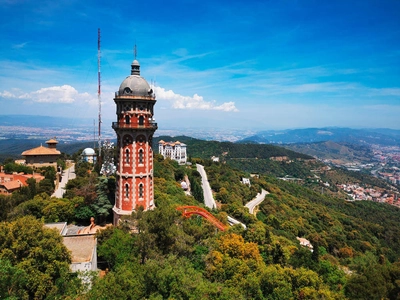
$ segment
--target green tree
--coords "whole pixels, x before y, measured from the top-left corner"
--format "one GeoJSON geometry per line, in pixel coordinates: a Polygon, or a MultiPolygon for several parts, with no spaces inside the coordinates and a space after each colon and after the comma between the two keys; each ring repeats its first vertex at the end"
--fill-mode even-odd
{"type": "Polygon", "coordinates": [[[0,223],[0,259],[6,267],[5,273],[2,273],[1,284],[7,286],[7,290],[12,290],[16,286],[27,294],[32,299],[43,299],[51,293],[56,293],[57,288],[55,282],[60,279],[65,278],[69,272],[70,254],[62,242],[62,237],[54,230],[45,228],[42,223],[31,216],[27,216],[18,219],[10,223],[0,223]]]}
{"type": "Polygon", "coordinates": [[[4,172],[10,174],[11,174],[14,172],[28,174],[33,174],[33,169],[29,167],[23,165],[17,164],[13,162],[9,162],[4,165],[4,172]]]}
{"type": "Polygon", "coordinates": [[[57,158],[57,166],[61,168],[61,170],[65,170],[67,166],[66,165],[65,159],[63,159],[59,158],[58,160],[57,158]]]}
{"type": "Polygon", "coordinates": [[[5,259],[0,259],[0,299],[28,299],[29,295],[26,289],[27,284],[28,280],[28,276],[23,269],[12,265],[9,260],[5,259]]]}
{"type": "Polygon", "coordinates": [[[188,177],[188,178],[190,182],[191,192],[193,196],[198,202],[203,203],[204,203],[204,199],[203,190],[201,184],[201,177],[197,176],[197,174],[200,175],[197,171],[192,171],[191,175],[190,173],[188,177]]]}
{"type": "Polygon", "coordinates": [[[110,227],[98,233],[99,244],[98,251],[98,255],[107,262],[110,269],[114,269],[116,266],[120,266],[134,260],[136,254],[134,244],[135,246],[135,240],[128,232],[121,229],[117,228],[110,227]]]}
{"type": "Polygon", "coordinates": [[[94,211],[96,215],[100,220],[100,222],[104,220],[110,213],[113,206],[111,203],[110,198],[111,196],[108,189],[109,187],[108,182],[108,178],[106,177],[99,177],[96,186],[96,191],[97,197],[93,204],[91,206],[92,211],[94,211]]]}
{"type": "Polygon", "coordinates": [[[31,200],[24,202],[17,207],[11,212],[9,216],[13,219],[26,215],[30,215],[34,216],[39,219],[42,218],[47,222],[62,222],[60,221],[70,222],[76,219],[78,213],[80,208],[84,201],[82,197],[75,197],[71,199],[59,198],[51,198],[47,193],[42,193],[37,195],[31,200]]]}
{"type": "Polygon", "coordinates": [[[185,174],[184,170],[181,169],[183,168],[179,168],[174,172],[174,176],[176,181],[180,181],[184,179],[185,174]]]}
{"type": "Polygon", "coordinates": [[[49,179],[44,179],[40,181],[37,188],[37,193],[45,193],[49,195],[50,196],[54,191],[54,182],[49,179]]]}

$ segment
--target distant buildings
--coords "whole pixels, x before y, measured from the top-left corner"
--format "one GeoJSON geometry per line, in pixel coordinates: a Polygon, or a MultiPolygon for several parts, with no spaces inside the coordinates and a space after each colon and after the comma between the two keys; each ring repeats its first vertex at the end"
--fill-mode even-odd
{"type": "Polygon", "coordinates": [[[241,183],[246,185],[251,186],[250,179],[248,178],[242,177],[241,179],[241,183]]]}
{"type": "Polygon", "coordinates": [[[57,169],[57,160],[60,156],[61,152],[56,149],[57,142],[55,139],[51,139],[45,142],[49,146],[47,147],[41,146],[31,149],[24,151],[21,155],[25,157],[25,164],[30,167],[37,168],[51,166],[57,169]]]}
{"type": "Polygon", "coordinates": [[[182,180],[181,183],[181,188],[185,191],[189,190],[188,189],[188,185],[186,181],[182,180]]]}
{"type": "Polygon", "coordinates": [[[0,173],[0,194],[9,195],[18,190],[22,187],[24,186],[28,186],[27,181],[29,178],[33,178],[38,182],[39,182],[45,178],[45,177],[39,174],[8,174],[1,172],[0,173]]]}
{"type": "Polygon", "coordinates": [[[298,237],[295,238],[299,241],[299,242],[301,246],[308,248],[312,253],[313,251],[313,246],[310,242],[310,241],[304,238],[298,237]]]}
{"type": "Polygon", "coordinates": [[[186,164],[187,160],[187,153],[186,151],[187,145],[178,141],[174,142],[166,142],[160,139],[159,144],[159,153],[165,158],[169,158],[176,161],[180,164],[186,164]]]}
{"type": "Polygon", "coordinates": [[[219,162],[219,157],[213,156],[212,155],[211,160],[214,162],[219,162]]]}

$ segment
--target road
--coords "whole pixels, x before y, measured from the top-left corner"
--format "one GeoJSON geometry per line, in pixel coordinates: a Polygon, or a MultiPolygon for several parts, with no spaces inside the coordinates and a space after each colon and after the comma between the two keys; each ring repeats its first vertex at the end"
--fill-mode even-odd
{"type": "Polygon", "coordinates": [[[207,177],[206,173],[203,166],[199,164],[196,164],[197,170],[200,174],[202,179],[202,184],[204,199],[205,206],[211,209],[216,208],[216,203],[213,197],[212,191],[209,183],[207,177]]]}
{"type": "Polygon", "coordinates": [[[252,215],[254,212],[254,208],[258,205],[264,200],[266,195],[270,193],[269,192],[263,189],[262,189],[261,193],[258,193],[256,197],[245,205],[248,209],[249,207],[249,211],[252,215]]]}
{"type": "Polygon", "coordinates": [[[56,189],[54,193],[51,197],[62,198],[65,191],[65,189],[64,191],[65,186],[69,180],[74,179],[76,178],[75,169],[74,170],[75,164],[72,165],[72,166],[65,170],[63,170],[61,182],[60,182],[57,191],[56,189]]]}

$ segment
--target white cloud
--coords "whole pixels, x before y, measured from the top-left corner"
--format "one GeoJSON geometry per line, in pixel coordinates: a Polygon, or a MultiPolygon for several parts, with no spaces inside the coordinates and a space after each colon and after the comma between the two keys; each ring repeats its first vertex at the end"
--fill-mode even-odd
{"type": "Polygon", "coordinates": [[[218,106],[214,101],[205,101],[203,97],[196,94],[192,96],[184,96],[175,93],[171,90],[166,90],[160,87],[153,87],[158,99],[162,100],[166,100],[172,102],[172,107],[176,109],[202,110],[217,110],[229,112],[236,112],[239,110],[235,106],[235,102],[226,102],[218,106]]]}
{"type": "Polygon", "coordinates": [[[28,43],[29,42],[23,42],[25,43],[16,44],[12,45],[12,48],[15,49],[21,49],[25,47],[28,43]]]}
{"type": "Polygon", "coordinates": [[[36,91],[27,93],[22,93],[22,91],[18,89],[13,89],[11,92],[9,91],[0,92],[0,97],[5,98],[10,98],[26,100],[30,100],[34,102],[45,103],[73,103],[77,101],[82,101],[92,103],[95,101],[95,97],[87,92],[83,93],[79,93],[75,88],[69,85],[65,85],[61,86],[57,86],[42,88],[36,91]]]}
{"type": "Polygon", "coordinates": [[[400,96],[400,88],[372,88],[374,89],[370,89],[372,95],[383,96],[400,96]]]}
{"type": "Polygon", "coordinates": [[[388,113],[393,113],[399,114],[400,112],[400,105],[395,105],[381,104],[377,104],[375,105],[367,105],[360,107],[362,108],[370,111],[375,112],[379,111],[379,113],[383,113],[381,112],[388,113]]]}

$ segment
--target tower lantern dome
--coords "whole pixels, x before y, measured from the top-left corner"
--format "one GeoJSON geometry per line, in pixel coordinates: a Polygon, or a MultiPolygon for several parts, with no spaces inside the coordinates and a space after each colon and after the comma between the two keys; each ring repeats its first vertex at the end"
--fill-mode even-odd
{"type": "Polygon", "coordinates": [[[122,96],[126,95],[127,96],[143,96],[147,97],[149,96],[153,96],[153,91],[148,83],[144,78],[140,76],[140,66],[138,61],[134,60],[131,65],[131,75],[126,77],[124,81],[121,84],[119,88],[119,95],[122,96]]]}
{"type": "Polygon", "coordinates": [[[140,65],[139,63],[136,59],[132,62],[131,67],[131,75],[140,75],[140,65]]]}

